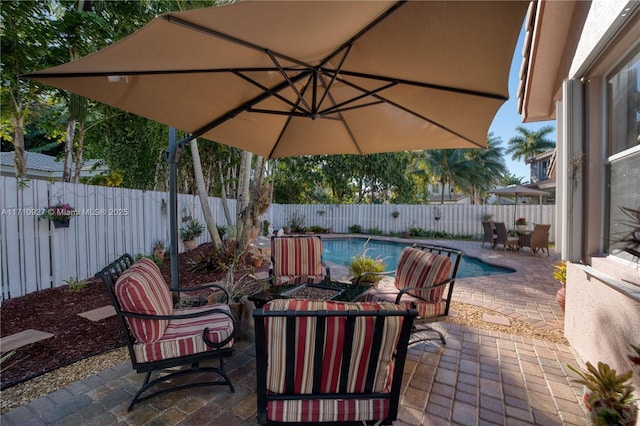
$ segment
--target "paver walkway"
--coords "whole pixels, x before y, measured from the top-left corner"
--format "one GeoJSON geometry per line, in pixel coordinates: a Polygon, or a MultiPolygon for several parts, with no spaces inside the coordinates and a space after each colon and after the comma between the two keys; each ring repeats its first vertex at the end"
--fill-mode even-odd
{"type": "MultiPolygon", "coordinates": [[[[569,346],[513,335],[440,322],[437,326],[446,333],[447,345],[421,343],[410,348],[406,366],[399,418],[393,425],[586,425],[587,421],[578,402],[579,389],[568,381],[572,374],[566,366],[577,362],[569,346]]],[[[235,354],[226,364],[237,391],[233,394],[223,388],[204,388],[178,392],[140,403],[129,414],[125,409],[144,377],[131,371],[130,363],[124,363],[50,394],[14,410],[0,417],[1,425],[48,424],[71,425],[85,424],[104,425],[116,423],[136,425],[255,425],[255,365],[253,344],[238,341],[235,354]]],[[[509,317],[552,330],[562,330],[563,316],[554,298],[559,284],[552,279],[553,264],[559,259],[552,253],[551,257],[484,248],[477,242],[441,242],[462,249],[468,255],[516,269],[515,273],[457,280],[453,299],[486,307],[509,317]]]]}

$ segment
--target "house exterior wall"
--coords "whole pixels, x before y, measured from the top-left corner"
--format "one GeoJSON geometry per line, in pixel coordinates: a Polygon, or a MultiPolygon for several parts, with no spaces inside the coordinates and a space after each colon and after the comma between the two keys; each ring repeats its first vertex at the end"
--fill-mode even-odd
{"type": "MultiPolygon", "coordinates": [[[[565,334],[572,348],[581,359],[595,364],[599,361],[606,362],[621,372],[634,368],[627,356],[631,354],[630,344],[640,345],[640,263],[605,254],[605,226],[608,219],[607,194],[607,75],[636,48],[640,39],[640,12],[633,16],[627,10],[631,2],[616,0],[593,0],[571,67],[558,120],[564,128],[559,155],[564,156],[559,162],[564,169],[560,178],[558,206],[567,206],[567,214],[560,215],[559,229],[566,233],[561,243],[563,259],[568,259],[565,334]],[[577,87],[581,92],[579,96],[569,96],[577,87]]],[[[640,391],[640,372],[635,368],[634,386],[640,391]]]]}

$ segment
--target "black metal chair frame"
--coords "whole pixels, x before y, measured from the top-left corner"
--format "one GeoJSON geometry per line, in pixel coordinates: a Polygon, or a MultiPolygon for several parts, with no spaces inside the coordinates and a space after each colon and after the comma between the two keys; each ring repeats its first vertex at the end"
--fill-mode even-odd
{"type": "MultiPolygon", "coordinates": [[[[284,239],[303,238],[314,237],[322,240],[321,236],[315,235],[285,235],[283,236],[272,236],[271,239],[272,244],[275,239],[284,239]]],[[[276,282],[277,278],[275,277],[273,273],[275,262],[275,257],[272,249],[271,258],[271,265],[269,269],[269,283],[272,285],[277,285],[276,282]]],[[[323,260],[321,254],[321,264],[325,270],[325,275],[322,280],[322,282],[331,282],[330,272],[330,268],[323,260]]]]}
{"type": "MultiPolygon", "coordinates": [[[[449,278],[442,282],[427,288],[419,287],[408,287],[400,289],[394,303],[399,304],[403,295],[410,291],[413,291],[412,297],[424,299],[415,295],[415,291],[426,291],[430,292],[441,287],[449,287],[445,290],[446,296],[442,298],[446,304],[444,313],[441,315],[423,318],[419,317],[414,320],[413,333],[418,333],[431,332],[436,333],[442,344],[446,344],[446,340],[442,332],[428,325],[447,318],[449,313],[453,290],[460,262],[465,253],[462,250],[425,244],[415,244],[412,246],[435,254],[446,255],[452,262],[452,269],[449,278]]],[[[355,281],[357,286],[363,275],[388,275],[395,274],[397,270],[392,270],[379,273],[365,273],[355,281]]],[[[436,338],[426,335],[415,339],[410,342],[411,345],[424,341],[434,340],[436,338]]]]}
{"type": "MultiPolygon", "coordinates": [[[[95,275],[103,280],[116,312],[120,324],[125,337],[133,368],[139,373],[146,373],[144,381],[128,407],[129,412],[136,403],[167,393],[202,386],[216,386],[220,385],[229,386],[231,393],[235,391],[234,387],[224,369],[224,358],[232,355],[233,347],[223,348],[235,337],[235,321],[232,315],[223,310],[214,308],[190,314],[174,315],[146,315],[123,311],[115,293],[115,285],[118,279],[134,262],[130,254],[124,254],[95,275]],[[210,314],[218,312],[229,317],[233,323],[234,330],[228,338],[219,343],[211,342],[208,338],[209,328],[205,327],[202,332],[202,338],[207,346],[214,348],[214,351],[207,351],[189,355],[142,363],[137,362],[134,351],[135,339],[125,319],[126,317],[153,320],[165,320],[194,318],[210,314]],[[188,375],[202,373],[210,373],[218,376],[221,380],[208,381],[204,380],[157,390],[147,395],[142,396],[146,391],[157,385],[177,379],[188,375]],[[185,365],[190,365],[190,369],[184,369],[168,373],[150,381],[153,372],[160,372],[164,370],[185,365]],[[201,367],[200,362],[208,361],[219,358],[219,367],[201,367]]],[[[225,295],[227,304],[229,299],[227,291],[219,285],[211,284],[203,286],[189,288],[169,289],[173,293],[194,291],[212,288],[220,289],[225,295]]]]}
{"type": "MultiPolygon", "coordinates": [[[[279,425],[288,423],[268,421],[267,416],[267,402],[273,400],[356,399],[389,399],[390,403],[388,415],[385,419],[368,422],[340,422],[336,424],[349,425],[377,424],[390,425],[397,417],[402,380],[407,351],[414,320],[417,316],[417,311],[413,309],[394,311],[381,310],[375,311],[265,311],[255,308],[253,315],[255,322],[257,393],[257,413],[258,423],[262,425],[279,425]],[[364,393],[346,393],[346,378],[351,367],[349,361],[352,350],[355,318],[368,315],[376,318],[375,332],[371,339],[378,351],[372,349],[371,354],[378,354],[370,358],[367,380],[367,388],[364,393]],[[341,368],[341,375],[344,379],[340,385],[341,393],[319,393],[324,347],[320,342],[324,341],[326,317],[346,317],[347,321],[344,333],[345,348],[341,368]],[[309,394],[293,394],[294,373],[296,353],[295,337],[296,321],[298,317],[316,317],[315,342],[313,388],[319,390],[309,394]],[[272,394],[267,392],[267,376],[266,333],[264,321],[268,317],[285,317],[287,333],[285,357],[286,371],[283,372],[287,389],[284,394],[272,394]],[[394,354],[395,360],[392,382],[389,393],[372,392],[374,369],[380,354],[380,347],[383,331],[383,324],[386,318],[393,316],[405,316],[394,354]]],[[[337,423],[305,422],[304,425],[320,425],[337,423]]]]}

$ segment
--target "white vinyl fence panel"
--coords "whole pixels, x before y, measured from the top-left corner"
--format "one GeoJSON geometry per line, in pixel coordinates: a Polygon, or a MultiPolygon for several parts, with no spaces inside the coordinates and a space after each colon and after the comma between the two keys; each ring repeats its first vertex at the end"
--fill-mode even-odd
{"type": "MultiPolygon", "coordinates": [[[[78,184],[32,180],[25,188],[19,188],[16,178],[0,176],[0,272],[2,300],[18,297],[39,290],[60,286],[70,279],[87,279],[123,253],[151,255],[153,242],[160,239],[169,244],[169,193],[78,184]],[[55,228],[46,220],[39,220],[38,215],[48,206],[59,202],[69,203],[77,211],[68,228],[55,228]]],[[[287,226],[292,216],[296,213],[304,218],[304,226],[320,226],[338,233],[347,233],[352,225],[360,225],[364,230],[377,229],[385,233],[399,233],[413,228],[442,231],[456,235],[471,235],[478,236],[482,234],[481,219],[484,214],[492,214],[494,220],[512,224],[516,213],[514,206],[456,205],[276,205],[271,206],[263,216],[277,229],[287,226]],[[392,213],[398,211],[398,217],[394,218],[392,213]]],[[[551,223],[551,237],[553,241],[555,225],[555,210],[553,205],[528,205],[518,204],[516,217],[525,217],[531,223],[551,223]]],[[[181,194],[178,198],[178,215],[180,219],[193,218],[205,223],[198,196],[181,194]]],[[[217,225],[227,225],[221,199],[210,197],[208,202],[217,225]]],[[[236,209],[235,200],[228,200],[231,217],[235,219],[236,209]]],[[[206,232],[197,240],[198,244],[209,242],[211,236],[206,232]]],[[[180,242],[179,252],[184,251],[184,245],[180,242]]]]}

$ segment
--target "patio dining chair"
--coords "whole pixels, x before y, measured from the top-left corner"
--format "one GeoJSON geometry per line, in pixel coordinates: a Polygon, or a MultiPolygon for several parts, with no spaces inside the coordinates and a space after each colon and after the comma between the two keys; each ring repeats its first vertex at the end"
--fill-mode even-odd
{"type": "Polygon", "coordinates": [[[484,231],[483,238],[482,247],[484,247],[484,243],[489,242],[493,248],[496,243],[496,238],[495,227],[494,222],[490,221],[482,221],[483,231],[484,231]]]}
{"type": "Polygon", "coordinates": [[[520,247],[529,247],[531,250],[531,254],[533,255],[539,251],[540,249],[543,253],[545,249],[549,257],[549,236],[550,224],[534,224],[534,230],[530,234],[526,235],[522,235],[520,238],[520,247]]]}
{"type": "Polygon", "coordinates": [[[134,263],[131,255],[125,254],[96,274],[105,284],[125,336],[133,368],[139,373],[147,373],[142,385],[129,404],[128,411],[137,403],[165,393],[201,386],[224,385],[234,392],[234,388],[224,369],[224,358],[232,355],[235,332],[235,321],[229,310],[227,292],[223,287],[213,284],[189,288],[181,288],[174,291],[187,292],[215,288],[227,295],[227,302],[189,308],[175,309],[171,290],[164,280],[158,267],[154,262],[146,258],[134,263]],[[201,367],[199,363],[219,359],[219,367],[211,366],[201,367]],[[158,373],[156,379],[150,380],[153,372],[158,373]],[[195,377],[190,380],[183,380],[184,376],[195,377]]]}
{"type": "Polygon", "coordinates": [[[318,236],[273,236],[271,242],[271,258],[272,264],[269,270],[269,280],[272,285],[292,284],[296,283],[330,281],[330,268],[322,261],[322,239],[318,236]]]}
{"type": "MultiPolygon", "coordinates": [[[[445,319],[449,313],[456,276],[461,259],[464,254],[462,251],[448,248],[426,245],[416,245],[402,250],[396,270],[382,273],[366,273],[362,276],[369,274],[380,275],[396,273],[393,285],[381,285],[370,289],[356,300],[361,301],[380,302],[385,301],[408,307],[415,307],[419,313],[414,323],[413,335],[411,344],[435,339],[434,332],[444,345],[446,341],[442,332],[430,326],[429,324],[445,319]]],[[[355,282],[358,286],[361,277],[355,282]]]]}
{"type": "Polygon", "coordinates": [[[506,226],[504,222],[495,222],[496,230],[496,245],[503,245],[503,250],[504,252],[507,248],[518,249],[520,241],[518,237],[513,237],[509,236],[506,226]]]}

